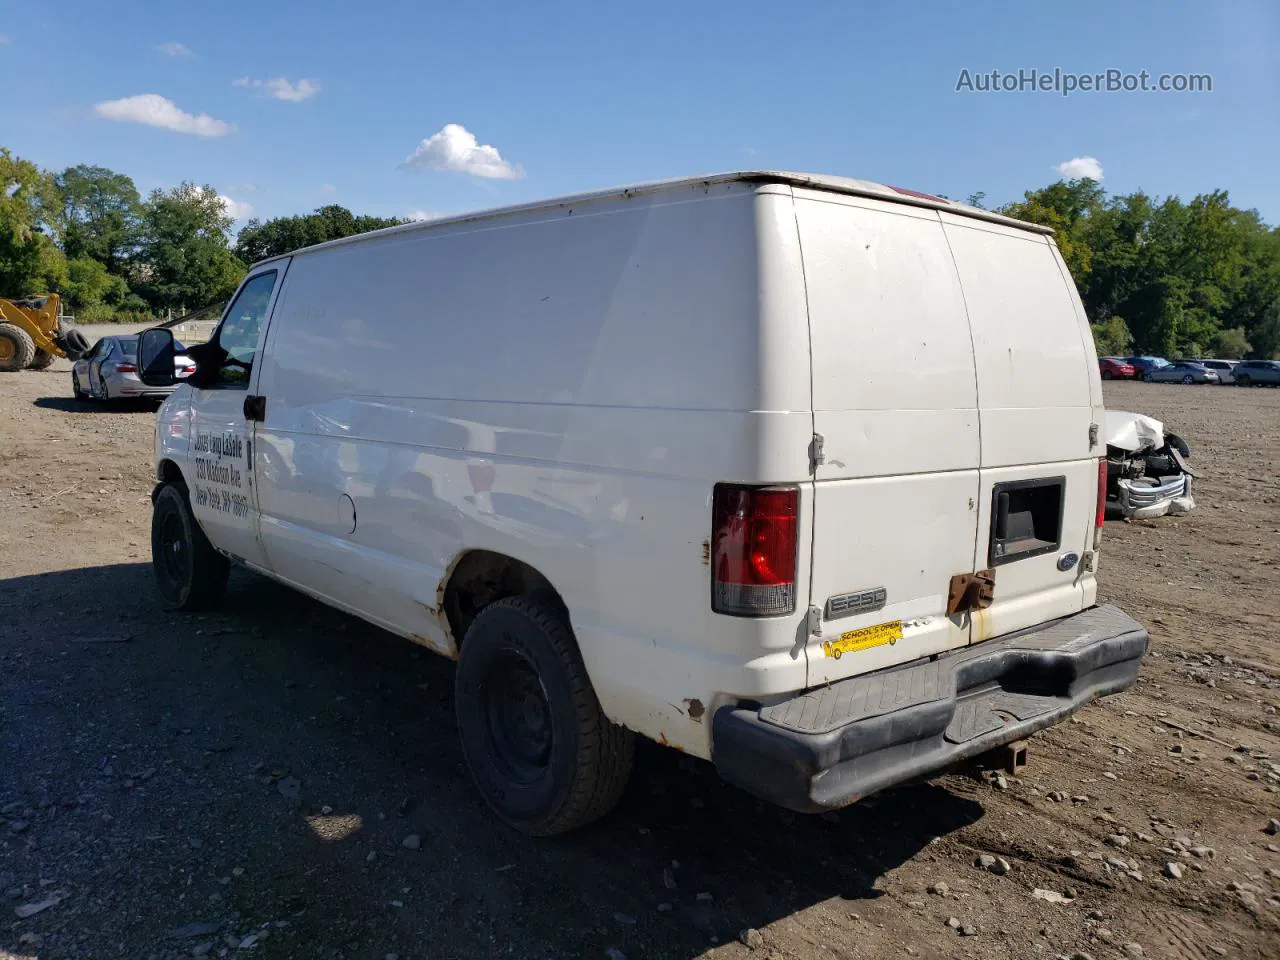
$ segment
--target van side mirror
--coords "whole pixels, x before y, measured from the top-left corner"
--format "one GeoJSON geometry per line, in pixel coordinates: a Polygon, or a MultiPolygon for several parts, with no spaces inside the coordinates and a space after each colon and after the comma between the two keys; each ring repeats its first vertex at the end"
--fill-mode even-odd
{"type": "Polygon", "coordinates": [[[175,341],[172,332],[165,328],[153,328],[142,332],[139,336],[138,355],[139,379],[148,386],[171,386],[176,382],[175,363],[175,341]]]}

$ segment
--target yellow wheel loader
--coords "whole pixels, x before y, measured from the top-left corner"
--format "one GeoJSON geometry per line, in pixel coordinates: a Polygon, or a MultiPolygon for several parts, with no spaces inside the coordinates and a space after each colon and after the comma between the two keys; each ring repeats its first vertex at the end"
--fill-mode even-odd
{"type": "Polygon", "coordinates": [[[60,298],[57,293],[48,296],[13,300],[0,298],[0,372],[12,372],[27,369],[46,369],[56,356],[75,360],[89,348],[86,338],[60,315],[60,298]]]}

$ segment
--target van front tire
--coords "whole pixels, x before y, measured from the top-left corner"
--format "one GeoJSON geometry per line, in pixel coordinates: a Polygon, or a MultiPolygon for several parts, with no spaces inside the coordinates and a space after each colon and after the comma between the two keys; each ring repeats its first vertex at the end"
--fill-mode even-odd
{"type": "Polygon", "coordinates": [[[537,837],[559,834],[595,821],[613,808],[627,784],[633,759],[634,734],[611,723],[601,710],[566,617],[542,596],[517,596],[498,601],[482,610],[468,629],[461,648],[456,679],[456,713],[464,755],[478,789],[500,818],[520,831],[537,837]]]}
{"type": "Polygon", "coordinates": [[[224,592],[229,573],[229,560],[216,552],[199,526],[192,511],[185,486],[169,483],[161,489],[154,502],[151,537],[153,569],[159,591],[166,602],[176,609],[188,611],[205,610],[216,605],[224,592]]]}

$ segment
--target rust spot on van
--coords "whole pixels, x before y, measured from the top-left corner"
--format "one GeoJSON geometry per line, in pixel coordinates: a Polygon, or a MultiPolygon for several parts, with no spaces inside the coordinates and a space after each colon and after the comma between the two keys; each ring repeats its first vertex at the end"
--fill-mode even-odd
{"type": "Polygon", "coordinates": [[[711,552],[711,548],[709,539],[702,542],[702,562],[705,567],[710,567],[711,552]]]}
{"type": "Polygon", "coordinates": [[[972,628],[973,632],[972,643],[980,643],[990,638],[990,626],[988,614],[985,609],[977,609],[972,612],[972,628]]]}
{"type": "Polygon", "coordinates": [[[661,745],[672,749],[682,754],[687,753],[684,747],[669,740],[664,732],[660,732],[657,742],[661,745]]]}
{"type": "Polygon", "coordinates": [[[411,633],[407,638],[413,643],[426,648],[433,652],[454,660],[458,659],[459,653],[457,645],[452,642],[451,638],[446,638],[444,642],[438,639],[429,637],[421,634],[411,633]]]}
{"type": "Polygon", "coordinates": [[[946,612],[948,616],[970,611],[983,610],[992,605],[995,579],[995,569],[987,569],[969,573],[958,574],[952,577],[949,585],[946,612]]]}
{"type": "Polygon", "coordinates": [[[696,699],[687,699],[683,700],[690,718],[699,722],[705,713],[705,708],[703,704],[700,700],[696,699]]]}

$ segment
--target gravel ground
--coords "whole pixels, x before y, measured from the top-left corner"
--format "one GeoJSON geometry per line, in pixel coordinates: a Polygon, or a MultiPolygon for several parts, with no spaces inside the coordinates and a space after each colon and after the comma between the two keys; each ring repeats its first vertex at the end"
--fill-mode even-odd
{"type": "Polygon", "coordinates": [[[674,958],[1085,957],[1280,957],[1280,837],[1266,831],[1280,803],[1280,391],[1108,383],[1108,404],[1163,418],[1192,443],[1198,506],[1188,517],[1106,525],[1102,593],[1151,626],[1153,649],[1139,685],[1034,738],[1025,774],[1001,779],[956,775],[884,795],[821,819],[792,816],[721,784],[707,766],[655,747],[642,750],[631,786],[614,816],[569,837],[533,842],[502,828],[486,811],[464,770],[452,720],[452,664],[266,581],[235,573],[225,613],[191,617],[162,610],[149,573],[150,409],[77,405],[63,364],[48,372],[4,375],[0,393],[0,958],[208,957],[395,958],[674,958]]]}

